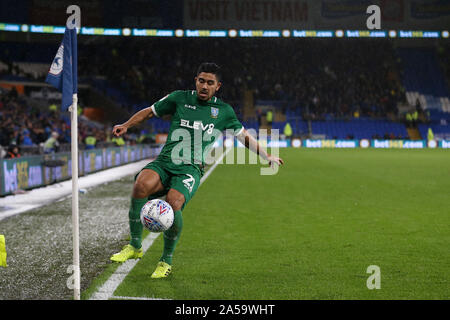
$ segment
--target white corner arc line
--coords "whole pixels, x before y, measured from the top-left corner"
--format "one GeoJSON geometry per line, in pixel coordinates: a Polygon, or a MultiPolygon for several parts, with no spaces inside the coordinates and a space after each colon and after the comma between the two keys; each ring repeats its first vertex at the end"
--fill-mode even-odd
{"type": "MultiPolygon", "coordinates": [[[[120,265],[116,270],[100,288],[93,294],[91,296],[88,300],[107,300],[111,298],[138,299],[131,297],[122,297],[113,295],[115,291],[125,278],[138,262],[138,259],[131,259],[133,260],[128,260],[120,265]]],[[[150,233],[144,240],[142,243],[142,248],[144,254],[151,246],[161,233],[150,233]]],[[[213,165],[205,174],[201,179],[199,187],[209,176],[212,172],[223,159],[229,151],[234,148],[230,147],[226,149],[226,150],[213,165]]],[[[138,298],[144,300],[163,300],[158,298],[138,298]]]]}

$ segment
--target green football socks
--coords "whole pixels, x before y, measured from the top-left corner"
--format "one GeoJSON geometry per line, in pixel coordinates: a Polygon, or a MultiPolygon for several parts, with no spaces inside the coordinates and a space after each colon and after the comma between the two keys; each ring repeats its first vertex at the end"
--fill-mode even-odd
{"type": "Polygon", "coordinates": [[[130,245],[137,249],[140,249],[142,245],[142,236],[143,226],[140,219],[140,212],[142,208],[148,200],[147,198],[143,198],[139,199],[131,198],[131,203],[129,213],[130,240],[130,245]]]}
{"type": "Polygon", "coordinates": [[[174,211],[174,220],[173,224],[171,228],[164,232],[164,246],[163,253],[160,259],[160,261],[166,262],[167,264],[172,265],[172,259],[173,255],[176,245],[179,240],[181,233],[183,225],[182,210],[174,211]]]}
{"type": "MultiPolygon", "coordinates": [[[[181,233],[183,225],[182,210],[174,211],[174,221],[172,227],[163,233],[164,237],[164,246],[163,253],[159,261],[163,261],[172,266],[172,257],[176,246],[179,240],[181,233]]],[[[142,236],[143,226],[140,220],[140,212],[142,208],[148,200],[147,198],[138,199],[134,198],[131,198],[131,203],[129,213],[130,241],[130,245],[137,249],[140,249],[142,245],[142,236]]]]}

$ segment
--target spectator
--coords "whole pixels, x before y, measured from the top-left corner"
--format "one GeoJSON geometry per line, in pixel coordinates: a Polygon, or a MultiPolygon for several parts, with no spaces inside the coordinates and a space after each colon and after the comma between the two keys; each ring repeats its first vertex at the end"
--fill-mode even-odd
{"type": "Polygon", "coordinates": [[[284,128],[283,132],[286,138],[286,139],[290,139],[292,135],[293,131],[292,133],[292,128],[289,122],[287,122],[284,127],[284,128]]]}
{"type": "Polygon", "coordinates": [[[93,132],[89,132],[85,139],[85,143],[86,149],[94,149],[96,146],[97,139],[96,138],[92,133],[93,132]]]}
{"type": "Polygon", "coordinates": [[[30,136],[30,134],[29,130],[25,129],[23,132],[23,138],[22,145],[26,146],[30,146],[34,145],[34,144],[30,136]]]}
{"type": "Polygon", "coordinates": [[[45,154],[54,153],[58,151],[59,145],[58,138],[59,134],[55,131],[54,130],[51,134],[51,135],[46,141],[44,144],[44,152],[45,154]]]}
{"type": "Polygon", "coordinates": [[[260,108],[258,108],[257,111],[257,117],[258,127],[261,127],[261,124],[262,112],[260,108]]]}
{"type": "Polygon", "coordinates": [[[5,151],[3,146],[0,145],[0,159],[4,158],[5,156],[6,158],[7,152],[8,151],[5,151]]]}
{"type": "Polygon", "coordinates": [[[411,112],[410,114],[409,110],[406,114],[406,127],[408,128],[412,128],[413,126],[413,116],[411,112]]]}
{"type": "Polygon", "coordinates": [[[19,147],[15,145],[11,145],[8,150],[6,157],[7,158],[19,158],[21,157],[19,147]]]}
{"type": "Polygon", "coordinates": [[[113,137],[111,141],[115,143],[117,145],[115,146],[121,147],[121,146],[125,145],[125,142],[123,138],[121,137],[113,137]]]}
{"type": "Polygon", "coordinates": [[[431,128],[429,126],[427,133],[427,140],[429,141],[434,140],[434,134],[431,128]]]}
{"type": "Polygon", "coordinates": [[[272,110],[268,110],[266,114],[266,118],[269,128],[272,128],[273,117],[273,113],[272,110]]]}

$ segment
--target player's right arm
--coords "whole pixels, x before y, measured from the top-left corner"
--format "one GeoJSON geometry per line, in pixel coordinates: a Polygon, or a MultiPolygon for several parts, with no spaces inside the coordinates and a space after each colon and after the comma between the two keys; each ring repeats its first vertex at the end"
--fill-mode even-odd
{"type": "Polygon", "coordinates": [[[122,124],[116,125],[114,126],[113,130],[113,134],[116,136],[121,136],[126,133],[128,129],[141,123],[144,121],[148,120],[154,116],[154,114],[151,106],[147,108],[143,109],[134,114],[129,120],[122,124]]]}
{"type": "Polygon", "coordinates": [[[159,117],[166,115],[174,114],[176,107],[176,101],[183,95],[183,91],[175,91],[167,95],[149,107],[141,110],[133,115],[128,121],[120,125],[114,126],[113,131],[113,135],[120,136],[127,132],[127,129],[134,126],[139,124],[149,119],[154,116],[159,117]]]}

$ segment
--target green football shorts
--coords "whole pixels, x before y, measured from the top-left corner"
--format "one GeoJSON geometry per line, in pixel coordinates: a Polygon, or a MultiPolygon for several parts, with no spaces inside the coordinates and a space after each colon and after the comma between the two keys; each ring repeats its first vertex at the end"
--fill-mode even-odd
{"type": "MultiPolygon", "coordinates": [[[[150,169],[157,172],[165,189],[149,196],[149,200],[161,197],[167,194],[170,188],[177,190],[185,196],[185,201],[182,208],[183,209],[192,198],[200,185],[200,180],[203,174],[198,168],[190,164],[175,164],[169,159],[159,158],[159,157],[146,165],[141,171],[145,169],[150,169]]],[[[138,175],[140,172],[135,177],[135,181],[138,175]]]]}

